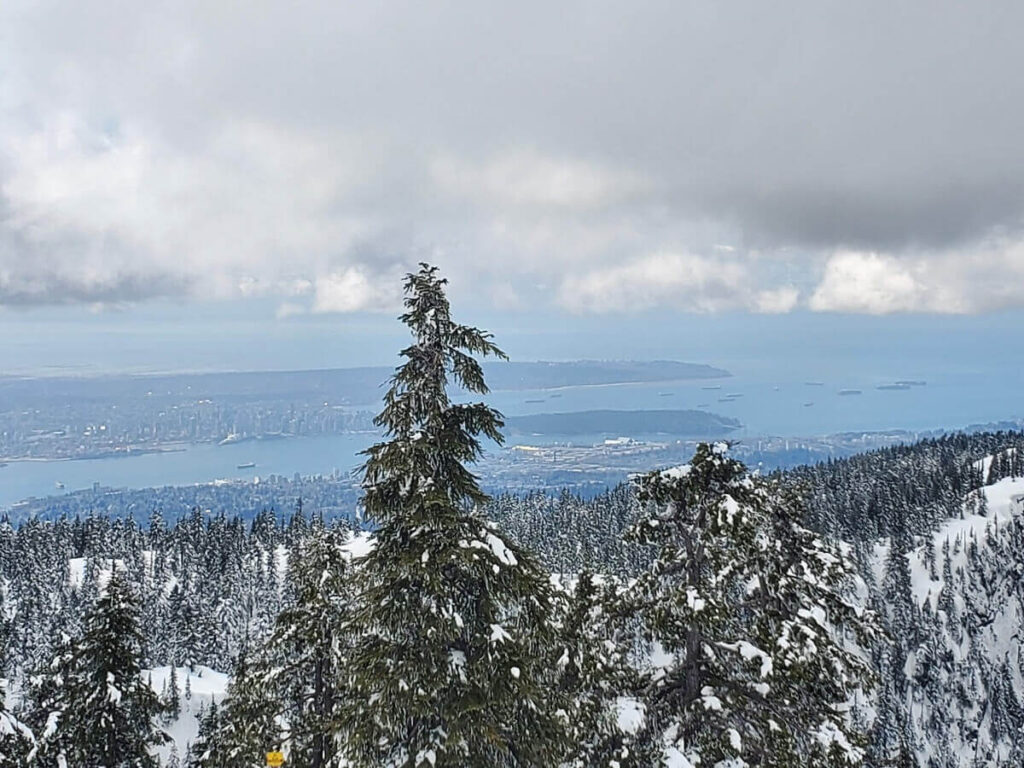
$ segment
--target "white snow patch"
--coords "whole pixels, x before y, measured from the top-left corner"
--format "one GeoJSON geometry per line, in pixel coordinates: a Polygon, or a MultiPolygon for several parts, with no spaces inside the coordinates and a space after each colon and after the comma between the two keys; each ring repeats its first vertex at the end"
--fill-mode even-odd
{"type": "MultiPolygon", "coordinates": [[[[917,605],[923,605],[925,600],[931,600],[933,610],[937,605],[938,597],[944,585],[941,578],[943,545],[947,539],[953,544],[959,539],[961,543],[960,551],[956,553],[951,552],[951,564],[953,572],[967,566],[966,543],[973,538],[981,545],[987,541],[986,530],[989,526],[1003,525],[1022,513],[1015,499],[1024,493],[1024,478],[1004,478],[982,489],[985,497],[988,509],[988,515],[967,514],[963,519],[951,519],[944,522],[933,535],[935,552],[937,553],[936,580],[932,579],[925,557],[925,548],[923,544],[908,553],[913,592],[917,605]]],[[[876,547],[877,578],[881,581],[889,545],[881,544],[876,547]]]]}
{"type": "Polygon", "coordinates": [[[491,630],[490,641],[492,643],[498,643],[507,641],[511,639],[511,637],[501,625],[497,624],[490,625],[491,630]]]}
{"type": "Polygon", "coordinates": [[[692,470],[692,466],[688,464],[684,464],[662,470],[659,474],[660,477],[667,480],[671,480],[680,479],[689,475],[692,470]]]}
{"type": "Polygon", "coordinates": [[[375,546],[375,541],[372,535],[367,532],[355,532],[346,543],[342,545],[342,549],[350,559],[356,559],[364,557],[372,551],[375,546]]]}
{"type": "Polygon", "coordinates": [[[664,762],[665,768],[694,768],[694,766],[675,746],[670,746],[665,749],[664,756],[664,762]]]}
{"type": "MultiPolygon", "coordinates": [[[[214,701],[221,702],[225,697],[230,677],[225,674],[203,666],[196,666],[191,668],[183,667],[176,670],[180,694],[180,714],[177,719],[163,728],[171,736],[171,742],[155,750],[164,763],[170,755],[171,743],[175,745],[179,758],[184,758],[188,746],[198,735],[200,713],[214,701]],[[185,699],[186,679],[191,693],[191,699],[185,699]]],[[[164,666],[142,671],[142,678],[151,680],[152,689],[159,695],[169,683],[171,668],[164,666]]]]}
{"type": "Polygon", "coordinates": [[[492,552],[499,561],[508,566],[516,566],[518,562],[513,552],[509,549],[504,541],[493,533],[489,533],[487,537],[487,543],[492,552]]]}
{"type": "Polygon", "coordinates": [[[646,714],[644,705],[636,699],[625,697],[619,697],[616,702],[617,716],[617,725],[619,730],[624,733],[633,734],[638,733],[645,721],[646,714]]]}

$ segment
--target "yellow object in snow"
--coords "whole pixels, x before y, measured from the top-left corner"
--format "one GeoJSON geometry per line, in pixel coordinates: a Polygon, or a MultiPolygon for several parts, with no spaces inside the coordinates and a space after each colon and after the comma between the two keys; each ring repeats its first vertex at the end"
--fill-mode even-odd
{"type": "Polygon", "coordinates": [[[276,751],[266,753],[266,759],[267,765],[273,768],[278,768],[283,765],[285,761],[283,753],[276,751]]]}

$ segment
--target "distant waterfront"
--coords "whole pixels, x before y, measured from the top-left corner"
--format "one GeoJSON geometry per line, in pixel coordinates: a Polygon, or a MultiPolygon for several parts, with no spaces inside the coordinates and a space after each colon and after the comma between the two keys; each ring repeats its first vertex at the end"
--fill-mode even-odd
{"type": "MultiPolygon", "coordinates": [[[[863,431],[951,429],[1024,416],[1024,373],[1008,362],[1002,372],[944,371],[939,363],[929,370],[901,371],[896,365],[881,371],[852,370],[843,375],[808,377],[806,372],[794,371],[785,377],[773,366],[764,370],[747,369],[733,361],[726,366],[734,373],[728,385],[731,398],[708,403],[705,381],[647,383],[598,387],[584,386],[545,390],[494,392],[487,400],[509,416],[603,409],[663,410],[668,396],[674,409],[696,408],[706,403],[706,410],[741,421],[742,426],[729,437],[748,441],[766,435],[793,437],[863,431]],[[928,383],[907,389],[878,388],[911,378],[928,383]],[[860,397],[843,397],[841,389],[861,389],[860,397]]],[[[0,508],[29,496],[43,496],[92,486],[135,487],[188,484],[226,478],[249,478],[271,474],[326,474],[336,470],[348,472],[362,464],[358,452],[374,441],[371,433],[358,433],[267,441],[249,441],[220,446],[211,444],[177,446],[185,449],[127,457],[55,462],[14,462],[0,469],[0,508]],[[254,468],[239,470],[238,464],[255,463],[254,468]]],[[[519,435],[515,443],[580,442],[582,438],[519,435]]],[[[593,439],[620,435],[598,432],[593,439]]]]}

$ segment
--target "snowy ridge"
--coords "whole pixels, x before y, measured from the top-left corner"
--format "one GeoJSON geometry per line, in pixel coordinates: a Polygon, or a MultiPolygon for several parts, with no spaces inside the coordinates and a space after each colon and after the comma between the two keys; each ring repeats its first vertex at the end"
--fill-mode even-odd
{"type": "MultiPolygon", "coordinates": [[[[917,765],[941,768],[1024,765],[1024,647],[1021,636],[1024,613],[1024,478],[1004,478],[966,496],[962,518],[944,521],[933,534],[916,539],[905,556],[906,572],[902,579],[894,571],[893,542],[887,541],[875,546],[872,571],[876,582],[876,599],[888,609],[893,640],[888,661],[900,668],[888,670],[894,682],[883,691],[878,714],[896,732],[902,730],[907,750],[915,755],[917,765]],[[912,615],[900,616],[901,591],[907,591],[912,615]]],[[[993,456],[977,463],[984,477],[989,477],[993,456]]]]}

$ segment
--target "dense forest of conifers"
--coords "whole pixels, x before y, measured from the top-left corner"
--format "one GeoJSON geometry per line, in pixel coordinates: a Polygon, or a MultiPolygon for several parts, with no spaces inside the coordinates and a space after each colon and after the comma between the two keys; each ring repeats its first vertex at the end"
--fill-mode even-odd
{"type": "MultiPolygon", "coordinates": [[[[247,637],[264,636],[287,598],[287,552],[318,528],[350,531],[346,521],[325,521],[296,498],[294,509],[282,513],[266,510],[247,523],[224,509],[206,515],[195,509],[169,522],[160,510],[154,510],[145,526],[127,518],[91,517],[27,522],[16,528],[0,517],[0,566],[6,586],[0,597],[18,608],[18,621],[9,616],[0,629],[6,640],[8,670],[40,663],[51,651],[50,644],[62,634],[74,634],[77,618],[97,595],[96,575],[117,561],[136,585],[164,585],[160,596],[141,591],[147,642],[145,657],[149,666],[196,663],[227,671],[247,637]]],[[[852,542],[871,542],[897,534],[923,535],[948,518],[960,517],[969,493],[1003,478],[1024,475],[1024,433],[1003,432],[954,435],[779,473],[778,479],[801,490],[806,500],[809,528],[852,542]],[[987,456],[997,456],[983,478],[981,462],[987,456]]],[[[571,493],[497,496],[489,501],[484,514],[519,545],[531,551],[554,573],[572,574],[587,570],[629,578],[650,565],[652,550],[623,538],[640,511],[634,487],[624,484],[588,500],[571,493]]]]}
{"type": "MultiPolygon", "coordinates": [[[[67,640],[82,635],[84,615],[97,600],[113,567],[120,571],[138,599],[140,626],[144,627],[139,662],[143,668],[205,666],[233,674],[247,651],[272,634],[279,616],[294,606],[301,569],[291,554],[327,533],[349,542],[355,534],[344,521],[326,522],[298,500],[287,514],[265,511],[247,523],[223,510],[204,515],[196,509],[170,522],[156,509],[146,525],[103,516],[28,522],[16,528],[0,521],[0,643],[5,650],[2,675],[14,690],[28,690],[30,675],[49,668],[67,640]]],[[[1004,432],[949,436],[780,473],[772,479],[799,490],[807,500],[806,515],[813,529],[851,541],[862,576],[871,581],[878,615],[888,625],[889,641],[881,641],[872,658],[894,676],[882,715],[903,724],[895,728],[877,722],[868,737],[898,755],[900,743],[949,740],[950,728],[912,722],[915,696],[939,711],[955,712],[967,702],[980,711],[977,696],[992,709],[980,726],[996,730],[1005,756],[1024,722],[1019,676],[970,645],[982,621],[963,607],[991,601],[991,584],[1017,571],[1018,531],[1016,524],[990,535],[983,551],[976,541],[958,541],[931,553],[934,571],[956,570],[957,554],[963,559],[955,599],[948,588],[943,595],[946,611],[914,608],[894,616],[887,607],[905,602],[908,585],[895,574],[877,581],[878,565],[868,554],[878,542],[899,539],[908,552],[945,520],[969,514],[977,489],[1024,473],[1020,458],[1024,434],[1004,432]],[[929,673],[918,668],[910,678],[896,673],[886,660],[894,648],[901,658],[916,654],[928,659],[929,673]],[[953,633],[965,648],[964,660],[952,658],[953,633]],[[957,627],[946,627],[956,611],[957,627]]],[[[656,560],[657,548],[628,539],[627,533],[643,511],[634,485],[625,484],[589,500],[570,494],[501,495],[489,501],[484,514],[519,547],[534,552],[545,568],[556,574],[596,573],[625,582],[647,571],[656,560]]],[[[946,759],[921,765],[968,765],[948,746],[946,759]]],[[[977,732],[978,724],[966,724],[965,733],[977,732]]]]}

